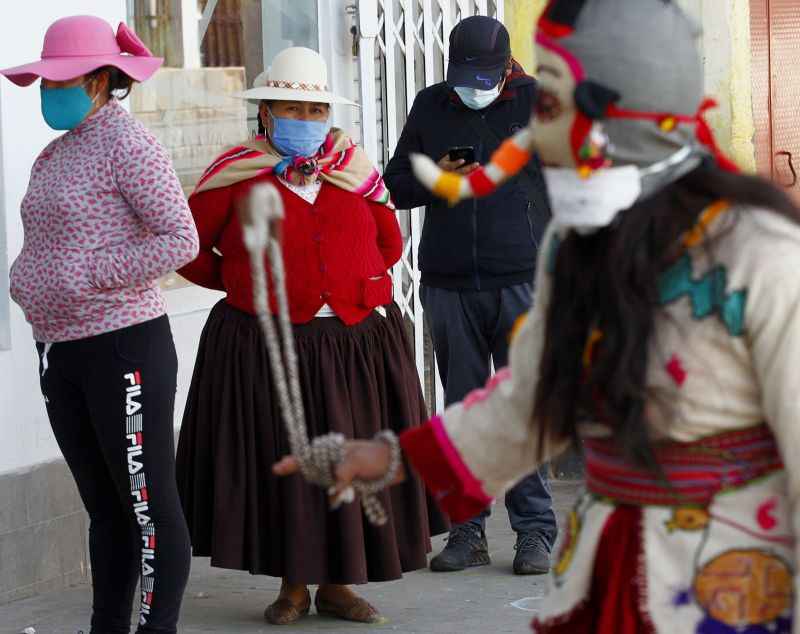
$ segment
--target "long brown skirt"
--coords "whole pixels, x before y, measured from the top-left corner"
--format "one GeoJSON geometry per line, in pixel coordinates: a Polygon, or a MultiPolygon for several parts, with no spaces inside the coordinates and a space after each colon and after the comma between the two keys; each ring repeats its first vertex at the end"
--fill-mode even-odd
{"type": "MultiPolygon", "coordinates": [[[[387,525],[377,528],[368,523],[357,503],[329,512],[325,491],[304,481],[299,475],[281,479],[271,474],[271,466],[290,451],[271,377],[267,352],[255,317],[231,307],[223,300],[214,307],[204,328],[181,429],[177,460],[177,477],[195,556],[210,556],[213,566],[287,578],[290,583],[325,583],[348,584],[397,579],[405,572],[425,567],[431,536],[446,531],[446,523],[432,502],[428,502],[423,484],[414,477],[380,496],[390,516],[387,525]]],[[[385,318],[375,313],[352,328],[335,318],[320,318],[294,328],[307,423],[311,437],[334,431],[365,440],[384,428],[400,432],[425,420],[425,406],[399,307],[391,305],[385,318]]]]}

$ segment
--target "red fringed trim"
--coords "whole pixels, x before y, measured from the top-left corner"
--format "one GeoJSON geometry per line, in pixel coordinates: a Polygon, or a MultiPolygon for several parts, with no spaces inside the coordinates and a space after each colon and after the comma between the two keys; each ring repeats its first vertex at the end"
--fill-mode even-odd
{"type": "Polygon", "coordinates": [[[440,507],[455,523],[461,523],[474,517],[487,508],[492,499],[486,495],[480,483],[468,469],[447,435],[440,418],[436,417],[424,425],[407,430],[400,436],[400,442],[406,456],[432,493],[440,507]]]}
{"type": "Polygon", "coordinates": [[[655,625],[649,612],[649,593],[648,576],[647,555],[645,547],[645,534],[646,530],[644,510],[638,509],[638,520],[637,524],[638,532],[636,539],[638,547],[637,558],[637,567],[635,584],[638,589],[638,615],[645,632],[656,633],[655,625]]]}
{"type": "Polygon", "coordinates": [[[591,584],[587,596],[580,600],[571,610],[543,621],[537,618],[533,622],[533,630],[538,634],[650,634],[657,633],[647,607],[648,592],[643,529],[643,511],[636,507],[623,506],[616,509],[606,520],[594,558],[591,584]]]}
{"type": "Polygon", "coordinates": [[[562,634],[558,628],[567,627],[564,631],[570,634],[583,634],[583,630],[575,629],[582,624],[586,627],[589,627],[592,620],[591,615],[588,611],[589,603],[589,599],[583,599],[574,607],[570,610],[564,613],[543,621],[535,616],[531,624],[532,629],[535,634],[562,634]]]}

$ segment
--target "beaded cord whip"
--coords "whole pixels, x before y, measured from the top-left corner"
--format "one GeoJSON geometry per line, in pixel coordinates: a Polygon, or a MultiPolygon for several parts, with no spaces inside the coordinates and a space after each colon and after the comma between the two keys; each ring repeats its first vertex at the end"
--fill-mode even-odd
{"type": "MultiPolygon", "coordinates": [[[[338,433],[330,433],[309,441],[307,431],[299,378],[298,362],[294,342],[285,282],[285,272],[280,243],[271,233],[271,224],[284,218],[284,209],[281,197],[273,185],[261,184],[252,187],[248,202],[239,210],[244,243],[250,257],[254,304],[259,323],[264,335],[280,409],[286,428],[291,450],[299,463],[301,472],[308,481],[326,488],[330,492],[336,484],[334,469],[345,457],[345,437],[338,433]],[[265,265],[265,255],[269,257],[278,311],[276,327],[269,309],[269,283],[265,265]]],[[[386,443],[391,449],[390,466],[385,475],[377,480],[366,481],[356,480],[341,496],[341,501],[353,502],[356,492],[360,496],[364,512],[370,522],[379,526],[387,522],[387,514],[376,494],[389,486],[395,478],[400,466],[400,452],[399,443],[394,433],[387,430],[377,434],[375,438],[386,443]]]]}

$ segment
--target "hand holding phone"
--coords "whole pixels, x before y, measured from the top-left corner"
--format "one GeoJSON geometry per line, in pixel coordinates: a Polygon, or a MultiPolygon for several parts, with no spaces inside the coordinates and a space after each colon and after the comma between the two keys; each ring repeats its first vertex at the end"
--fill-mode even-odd
{"type": "Polygon", "coordinates": [[[474,146],[458,146],[450,148],[448,155],[450,161],[455,162],[460,160],[464,161],[463,165],[468,165],[476,162],[476,154],[474,146]]]}
{"type": "Polygon", "coordinates": [[[480,166],[476,161],[475,151],[474,147],[454,147],[444,156],[438,162],[438,166],[443,170],[450,172],[455,172],[464,175],[468,175],[480,166]]]}

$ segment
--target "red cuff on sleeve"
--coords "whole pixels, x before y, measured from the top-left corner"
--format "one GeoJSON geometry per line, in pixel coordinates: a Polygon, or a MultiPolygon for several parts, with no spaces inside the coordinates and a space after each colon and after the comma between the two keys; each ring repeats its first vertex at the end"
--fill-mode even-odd
{"type": "Polygon", "coordinates": [[[474,517],[488,507],[492,499],[486,495],[479,480],[472,474],[448,436],[440,417],[435,417],[425,425],[407,430],[401,435],[400,442],[407,458],[428,487],[443,511],[457,524],[474,517]]]}

